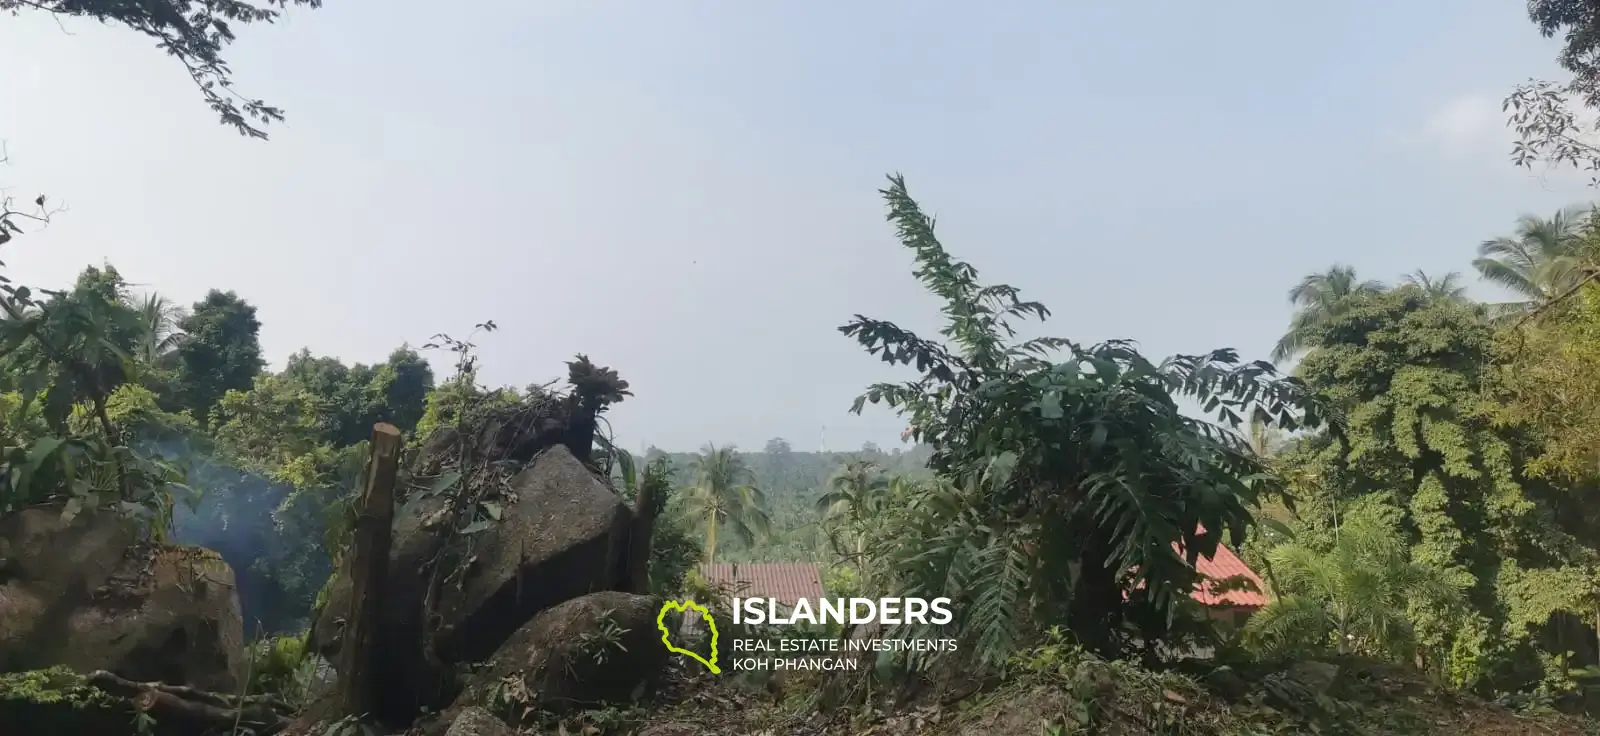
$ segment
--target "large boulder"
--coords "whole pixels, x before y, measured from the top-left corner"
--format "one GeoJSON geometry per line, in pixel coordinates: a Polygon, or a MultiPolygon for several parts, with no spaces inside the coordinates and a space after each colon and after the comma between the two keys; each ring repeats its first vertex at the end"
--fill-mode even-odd
{"type": "MultiPolygon", "coordinates": [[[[432,564],[441,554],[447,530],[446,502],[438,496],[422,496],[397,512],[378,637],[379,641],[417,644],[382,648],[379,671],[387,673],[378,715],[388,722],[405,722],[421,708],[442,706],[455,695],[449,670],[456,664],[485,660],[531,617],[549,607],[592,592],[620,587],[624,550],[631,514],[617,494],[561,444],[542,451],[526,468],[506,482],[500,521],[471,536],[470,565],[445,571],[451,581],[440,586],[428,626],[424,626],[423,613],[432,564]],[[431,628],[434,651],[422,651],[431,628]]],[[[351,605],[348,569],[339,572],[313,629],[313,642],[320,653],[336,662],[341,633],[351,605]]]]}
{"type": "Polygon", "coordinates": [[[59,505],[28,508],[0,520],[0,671],[19,671],[61,665],[83,672],[102,669],[132,680],[183,684],[216,691],[236,691],[245,672],[244,634],[233,570],[213,552],[193,547],[139,543],[129,520],[111,512],[85,513],[63,522],[59,505]]]}
{"type": "Polygon", "coordinates": [[[508,705],[494,702],[512,692],[525,702],[510,703],[521,708],[554,711],[631,702],[648,693],[665,667],[669,652],[663,644],[656,620],[662,604],[659,598],[612,591],[590,594],[561,604],[542,612],[514,633],[473,676],[454,708],[508,705]],[[521,686],[506,689],[506,683],[519,681],[521,686]]]}
{"type": "Polygon", "coordinates": [[[464,710],[454,718],[444,736],[515,736],[515,732],[499,718],[483,708],[473,707],[464,710]]]}

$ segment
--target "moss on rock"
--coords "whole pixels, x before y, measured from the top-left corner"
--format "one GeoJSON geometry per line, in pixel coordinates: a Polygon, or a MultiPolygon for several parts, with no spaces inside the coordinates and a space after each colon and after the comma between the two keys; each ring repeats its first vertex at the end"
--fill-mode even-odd
{"type": "Polygon", "coordinates": [[[59,733],[86,736],[116,735],[132,733],[135,714],[126,701],[106,693],[89,684],[86,677],[64,666],[46,669],[0,674],[0,733],[59,733]]]}

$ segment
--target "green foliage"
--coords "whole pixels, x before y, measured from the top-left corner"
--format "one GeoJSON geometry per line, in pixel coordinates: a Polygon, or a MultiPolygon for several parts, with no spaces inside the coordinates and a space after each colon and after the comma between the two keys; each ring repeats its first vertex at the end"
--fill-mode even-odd
{"type": "Polygon", "coordinates": [[[1289,292],[1289,300],[1296,308],[1289,328],[1274,348],[1272,359],[1277,362],[1283,362],[1297,356],[1307,348],[1313,332],[1329,319],[1339,314],[1361,296],[1382,292],[1386,287],[1378,281],[1359,280],[1353,267],[1337,263],[1325,272],[1308,275],[1289,292]]]}
{"type": "Polygon", "coordinates": [[[587,659],[590,666],[598,668],[611,659],[613,650],[626,653],[627,649],[623,643],[623,639],[630,630],[622,627],[615,621],[614,610],[605,610],[596,621],[596,631],[580,633],[574,645],[574,657],[567,660],[569,671],[575,678],[581,675],[578,669],[580,659],[587,659]]]}
{"type": "Polygon", "coordinates": [[[1541,303],[1571,289],[1586,278],[1582,268],[1584,242],[1582,230],[1589,212],[1581,208],[1570,208],[1547,218],[1525,215],[1518,220],[1515,235],[1493,238],[1482,243],[1473,265],[1485,280],[1505,288],[1524,300],[1493,306],[1496,314],[1524,314],[1541,303]]]}
{"type": "MultiPolygon", "coordinates": [[[[1428,299],[1420,290],[1408,287],[1363,299],[1321,327],[1298,373],[1310,384],[1338,403],[1349,419],[1345,438],[1309,437],[1283,459],[1292,476],[1313,480],[1301,483],[1303,530],[1309,544],[1326,549],[1341,509],[1358,497],[1389,492],[1405,512],[1401,525],[1413,561],[1430,568],[1466,594],[1472,610],[1463,620],[1451,610],[1420,603],[1409,611],[1429,667],[1462,687],[1479,684],[1507,662],[1505,649],[1529,644],[1530,630],[1507,621],[1506,612],[1516,608],[1506,584],[1524,577],[1568,570],[1587,579],[1595,557],[1561,524],[1555,503],[1560,494],[1521,472],[1537,451],[1526,430],[1499,399],[1492,367],[1494,330],[1481,306],[1428,299]]],[[[1524,623],[1542,622],[1554,609],[1524,613],[1524,623]]]]}
{"type": "Polygon", "coordinates": [[[35,299],[28,287],[12,285],[0,276],[0,358],[1,378],[16,400],[6,434],[13,443],[0,449],[0,512],[38,503],[61,502],[64,518],[105,507],[143,518],[151,535],[162,539],[171,527],[175,502],[196,500],[182,470],[156,456],[147,456],[125,445],[122,429],[111,420],[112,398],[119,398],[114,408],[123,413],[134,411],[139,397],[131,390],[116,394],[136,372],[129,350],[142,339],[143,325],[128,304],[125,283],[113,267],[86,269],[69,292],[49,292],[46,300],[35,299]]]}
{"type": "Polygon", "coordinates": [[[1562,67],[1575,76],[1570,88],[1591,106],[1600,107],[1600,15],[1594,0],[1530,0],[1527,11],[1542,35],[1548,38],[1565,33],[1564,43],[1558,59],[1562,67]]]}
{"type": "MultiPolygon", "coordinates": [[[[24,407],[36,399],[42,400],[42,417],[52,433],[66,433],[68,420],[77,404],[90,403],[97,420],[103,410],[106,396],[129,379],[131,363],[130,351],[137,342],[141,327],[134,312],[125,305],[125,283],[113,267],[85,269],[70,292],[51,292],[45,301],[34,300],[26,286],[11,290],[4,309],[9,318],[0,322],[0,348],[11,387],[22,394],[24,407]]],[[[102,421],[96,431],[104,431],[111,442],[118,440],[108,422],[102,421]]]]}
{"type": "MultiPolygon", "coordinates": [[[[854,452],[796,452],[783,438],[773,438],[762,451],[738,453],[753,477],[751,485],[762,490],[769,521],[767,533],[751,544],[734,537],[719,535],[716,558],[721,562],[813,562],[825,565],[835,563],[836,555],[817,503],[828,491],[829,482],[851,462],[869,462],[879,467],[884,475],[912,479],[932,478],[926,464],[932,449],[924,445],[904,450],[897,448],[887,451],[869,447],[854,452]]],[[[645,458],[668,458],[673,466],[673,482],[680,487],[694,487],[699,479],[692,470],[699,453],[669,453],[654,447],[647,449],[645,458]]]]}
{"type": "Polygon", "coordinates": [[[0,700],[17,700],[40,704],[64,704],[76,708],[89,708],[110,706],[117,703],[116,698],[90,685],[84,676],[63,665],[44,669],[0,674],[0,700]]]}
{"type": "MultiPolygon", "coordinates": [[[[1497,343],[1498,380],[1504,385],[1510,415],[1526,423],[1538,436],[1538,455],[1529,461],[1525,470],[1531,476],[1583,486],[1595,473],[1595,448],[1600,446],[1600,288],[1588,283],[1562,303],[1554,304],[1537,320],[1501,336],[1497,343]]],[[[1584,514],[1582,503],[1564,507],[1563,513],[1584,514]]],[[[1600,519],[1587,518],[1586,526],[1600,529],[1600,519]]],[[[1597,244],[1589,234],[1585,248],[1592,253],[1597,244]]]]}
{"type": "Polygon", "coordinates": [[[191,412],[204,423],[212,409],[228,391],[249,389],[264,365],[258,338],[260,327],[255,308],[231,292],[212,290],[178,324],[187,337],[177,349],[177,392],[174,397],[178,407],[191,412]]]}
{"type": "Polygon", "coordinates": [[[447,380],[427,394],[423,412],[412,436],[419,442],[441,427],[463,424],[472,426],[479,417],[508,410],[522,402],[524,397],[513,388],[485,389],[477,383],[475,373],[467,373],[447,380]]]}
{"type": "Polygon", "coordinates": [[[908,500],[915,494],[918,482],[902,477],[887,478],[873,461],[857,459],[842,467],[829,482],[827,491],[816,504],[823,515],[822,521],[833,560],[853,567],[852,584],[870,590],[873,586],[873,567],[868,556],[873,538],[882,532],[882,524],[891,504],[908,500]]]}
{"type": "Polygon", "coordinates": [[[683,590],[687,577],[703,560],[703,550],[696,527],[684,513],[666,513],[657,518],[652,534],[652,549],[648,572],[651,593],[670,597],[683,590]]]}
{"type": "Polygon", "coordinates": [[[388,422],[407,432],[416,429],[425,411],[427,397],[434,383],[432,370],[416,351],[404,346],[391,354],[385,363],[371,366],[360,364],[347,366],[334,357],[312,357],[305,349],[290,357],[282,376],[291,383],[306,390],[317,402],[314,408],[319,436],[325,441],[336,446],[352,445],[368,438],[375,423],[388,422]]]}
{"type": "Polygon", "coordinates": [[[671,598],[684,589],[686,578],[703,560],[703,552],[694,522],[684,510],[679,486],[674,482],[672,461],[664,456],[657,456],[644,465],[643,472],[639,472],[634,458],[625,451],[613,448],[618,458],[615,468],[620,493],[630,505],[634,504],[642,489],[649,487],[656,506],[651,510],[655,516],[651,537],[651,550],[648,562],[648,576],[651,593],[671,598]]]}
{"type": "Polygon", "coordinates": [[[1408,661],[1418,652],[1413,614],[1446,623],[1460,614],[1460,591],[1451,585],[1436,568],[1412,562],[1402,531],[1404,512],[1390,502],[1384,493],[1360,498],[1343,513],[1331,550],[1300,543],[1286,543],[1271,550],[1270,562],[1279,597],[1249,620],[1244,638],[1256,650],[1271,657],[1314,656],[1332,652],[1361,654],[1390,661],[1408,661]]]}
{"type": "Polygon", "coordinates": [[[212,500],[182,526],[186,540],[221,549],[241,575],[246,614],[258,616],[269,631],[285,631],[301,626],[338,553],[349,537],[348,498],[365,463],[366,441],[374,422],[388,420],[408,430],[423,413],[425,392],[432,386],[432,371],[416,352],[402,346],[384,364],[348,366],[334,359],[314,357],[304,350],[291,357],[283,372],[256,377],[248,390],[229,390],[211,411],[212,435],[162,439],[145,432],[141,436],[192,456],[195,470],[203,476],[212,500]]]}
{"type": "Polygon", "coordinates": [[[1214,553],[1226,537],[1239,545],[1254,522],[1250,507],[1282,490],[1240,435],[1183,414],[1174,397],[1187,395],[1234,430],[1247,418],[1291,428],[1317,424],[1322,418],[1298,381],[1278,378],[1268,363],[1241,363],[1230,349],[1153,364],[1122,340],[1085,348],[1055,337],[1011,343],[1011,319],[1048,316],[1044,305],[1022,301],[1013,286],[982,286],[973,267],[950,258],[934,234],[933,226],[897,176],[883,193],[904,246],[915,254],[918,277],[944,304],[946,346],[888,323],[859,316],[840,330],[889,364],[912,364],[923,376],[915,382],[873,385],[856,403],[882,403],[911,416],[911,436],[934,446],[931,467],[949,480],[913,497],[875,555],[874,566],[892,577],[901,597],[953,597],[958,626],[980,664],[994,666],[1013,653],[1025,627],[1062,623],[1086,644],[1109,653],[1127,648],[1129,627],[1149,641],[1160,637],[1184,607],[1199,579],[1192,562],[1214,553]]]}
{"type": "Polygon", "coordinates": [[[269,637],[253,644],[248,650],[250,678],[248,692],[252,694],[268,694],[277,696],[290,704],[300,704],[306,700],[316,673],[317,660],[313,657],[308,657],[307,642],[309,631],[298,635],[269,637]]]}

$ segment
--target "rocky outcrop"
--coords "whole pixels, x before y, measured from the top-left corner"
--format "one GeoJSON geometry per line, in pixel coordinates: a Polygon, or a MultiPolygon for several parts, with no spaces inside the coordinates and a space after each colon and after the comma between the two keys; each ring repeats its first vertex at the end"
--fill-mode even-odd
{"type": "Polygon", "coordinates": [[[571,600],[543,612],[513,634],[475,674],[457,702],[457,708],[489,704],[495,687],[513,678],[522,682],[515,692],[524,694],[527,701],[515,704],[524,708],[557,712],[577,707],[627,703],[642,697],[650,690],[665,666],[668,650],[664,647],[655,621],[662,602],[657,598],[618,592],[600,592],[571,600]]]}
{"type": "MultiPolygon", "coordinates": [[[[454,695],[448,671],[457,663],[487,660],[513,633],[540,611],[589,593],[619,588],[626,536],[632,515],[618,496],[562,444],[543,450],[526,468],[505,482],[496,504],[500,519],[469,535],[466,563],[451,562],[429,614],[429,626],[424,625],[424,612],[433,561],[452,557],[444,547],[450,519],[444,498],[429,495],[407,504],[396,516],[379,638],[398,645],[382,649],[380,671],[387,672],[380,715],[390,722],[406,722],[419,708],[444,706],[454,695]],[[422,651],[431,631],[432,651],[422,651]]],[[[342,626],[350,608],[348,574],[341,571],[314,626],[312,643],[335,663],[342,626]]]]}
{"type": "Polygon", "coordinates": [[[85,513],[63,522],[59,506],[30,507],[0,520],[0,671],[21,671],[63,665],[80,672],[105,670],[130,680],[180,684],[224,692],[236,690],[245,671],[244,637],[233,570],[214,553],[200,548],[140,543],[129,521],[111,512],[85,513]]]}

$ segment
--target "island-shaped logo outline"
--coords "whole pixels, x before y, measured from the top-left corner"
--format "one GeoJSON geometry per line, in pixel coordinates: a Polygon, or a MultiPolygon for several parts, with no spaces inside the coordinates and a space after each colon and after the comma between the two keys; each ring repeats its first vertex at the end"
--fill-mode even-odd
{"type": "Polygon", "coordinates": [[[718,633],[716,624],[707,607],[690,600],[683,601],[667,600],[658,613],[657,626],[664,644],[669,652],[686,655],[703,664],[714,674],[720,674],[720,669],[716,663],[718,659],[718,633]],[[669,631],[664,619],[669,612],[675,610],[686,614],[692,611],[697,612],[706,623],[711,633],[710,650],[710,659],[708,660],[695,652],[675,646],[671,643],[669,631]]]}

